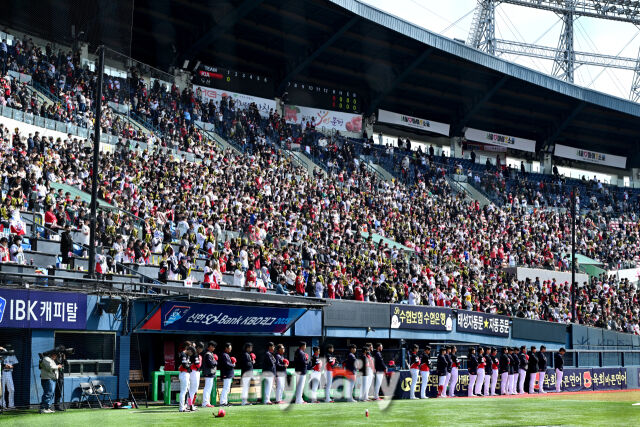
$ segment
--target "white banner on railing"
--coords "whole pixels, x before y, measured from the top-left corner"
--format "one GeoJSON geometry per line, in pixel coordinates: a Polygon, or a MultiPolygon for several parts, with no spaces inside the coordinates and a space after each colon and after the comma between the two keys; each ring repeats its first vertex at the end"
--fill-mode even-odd
{"type": "Polygon", "coordinates": [[[536,141],[512,136],[504,135],[493,132],[470,128],[465,131],[465,138],[472,141],[482,142],[482,143],[502,146],[508,148],[531,152],[535,152],[536,141]]]}
{"type": "Polygon", "coordinates": [[[443,135],[449,136],[450,129],[450,125],[425,119],[397,113],[385,110],[379,109],[378,114],[378,121],[426,131],[432,132],[443,135]]]}
{"type": "Polygon", "coordinates": [[[308,107],[304,107],[293,105],[285,105],[284,110],[284,116],[287,123],[298,124],[305,126],[307,122],[313,123],[316,128],[320,129],[324,128],[333,130],[360,133],[362,132],[362,116],[357,114],[353,114],[328,110],[317,109],[308,107]]]}
{"type": "Polygon", "coordinates": [[[237,93],[219,89],[202,86],[193,85],[194,92],[197,98],[201,98],[205,102],[209,102],[210,99],[217,103],[224,97],[229,97],[233,99],[236,106],[245,109],[252,103],[256,104],[262,116],[268,117],[270,110],[276,111],[276,102],[272,99],[263,98],[245,94],[237,93]]]}
{"type": "Polygon", "coordinates": [[[6,73],[10,76],[15,79],[20,83],[25,83],[29,84],[32,80],[32,76],[27,74],[20,73],[12,70],[10,70],[6,73]]]}
{"type": "Polygon", "coordinates": [[[614,167],[623,169],[626,168],[626,157],[602,153],[558,144],[555,145],[554,155],[560,157],[586,162],[614,167]]]}

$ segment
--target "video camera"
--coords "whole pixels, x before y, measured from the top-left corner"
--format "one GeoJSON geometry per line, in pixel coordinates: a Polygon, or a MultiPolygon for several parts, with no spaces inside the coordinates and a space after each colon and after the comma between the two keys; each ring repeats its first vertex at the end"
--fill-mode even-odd
{"type": "Polygon", "coordinates": [[[13,355],[15,354],[15,350],[11,349],[12,345],[7,345],[4,347],[0,346],[0,358],[1,358],[13,355]]]}
{"type": "Polygon", "coordinates": [[[74,348],[66,348],[65,346],[61,345],[60,345],[51,350],[42,353],[38,353],[40,359],[55,354],[57,355],[59,360],[61,360],[65,358],[74,354],[74,348]]]}

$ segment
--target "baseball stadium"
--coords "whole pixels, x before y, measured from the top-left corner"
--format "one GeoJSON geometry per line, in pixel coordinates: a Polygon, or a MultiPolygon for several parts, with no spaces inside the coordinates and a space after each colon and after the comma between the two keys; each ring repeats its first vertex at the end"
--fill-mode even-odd
{"type": "Polygon", "coordinates": [[[640,59],[626,52],[640,49],[640,2],[624,0],[174,0],[6,0],[0,3],[0,366],[0,426],[151,425],[396,425],[638,425],[640,413],[640,59]]]}

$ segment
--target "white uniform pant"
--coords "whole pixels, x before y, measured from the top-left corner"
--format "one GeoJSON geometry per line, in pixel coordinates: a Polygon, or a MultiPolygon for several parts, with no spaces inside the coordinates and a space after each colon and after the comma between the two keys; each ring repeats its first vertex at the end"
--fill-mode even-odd
{"type": "Polygon", "coordinates": [[[529,373],[529,394],[533,394],[536,380],[537,373],[529,373]]]}
{"type": "Polygon", "coordinates": [[[495,395],[495,391],[497,383],[498,375],[499,372],[498,369],[492,369],[491,380],[490,391],[490,395],[495,395]]]}
{"type": "Polygon", "coordinates": [[[515,378],[516,378],[515,374],[509,374],[508,377],[508,383],[507,394],[514,394],[514,390],[515,378]]]}
{"type": "Polygon", "coordinates": [[[385,373],[383,372],[376,372],[375,377],[374,394],[374,398],[377,399],[380,397],[379,395],[382,383],[384,379],[385,373]]]}
{"type": "Polygon", "coordinates": [[[325,402],[330,402],[331,400],[331,390],[333,379],[333,371],[326,370],[325,375],[325,381],[326,379],[325,388],[325,402]]]}
{"type": "Polygon", "coordinates": [[[313,370],[311,371],[310,372],[309,379],[309,383],[311,391],[311,399],[313,402],[317,401],[317,391],[320,384],[321,376],[321,372],[313,370]]]}
{"type": "Polygon", "coordinates": [[[562,371],[558,369],[555,370],[556,374],[556,391],[557,393],[561,392],[561,388],[563,376],[563,371],[562,371]]]}
{"type": "Polygon", "coordinates": [[[410,399],[415,399],[415,388],[418,380],[419,370],[414,368],[410,369],[411,383],[410,391],[409,396],[410,394],[410,399]]]}
{"type": "Polygon", "coordinates": [[[509,374],[508,372],[503,372],[501,375],[501,387],[500,389],[501,393],[499,394],[504,395],[508,394],[509,374]]]}
{"type": "Polygon", "coordinates": [[[286,381],[287,376],[285,372],[279,372],[276,376],[276,402],[281,402],[283,399],[284,392],[286,381]]]}
{"type": "Polygon", "coordinates": [[[205,407],[210,404],[210,399],[213,386],[215,379],[214,377],[205,377],[205,383],[203,391],[202,406],[205,407]]]}
{"type": "Polygon", "coordinates": [[[475,375],[469,374],[469,380],[468,393],[468,397],[469,397],[473,396],[475,384],[476,383],[477,375],[475,375]]]}
{"type": "Polygon", "coordinates": [[[458,368],[456,367],[452,367],[451,375],[450,379],[449,388],[449,396],[454,398],[455,390],[458,380],[458,368]]]}
{"type": "Polygon", "coordinates": [[[271,398],[272,388],[273,390],[274,377],[273,372],[263,372],[264,376],[264,380],[262,386],[263,387],[262,392],[262,399],[264,404],[270,402],[271,398]]]}
{"type": "Polygon", "coordinates": [[[544,371],[540,371],[539,374],[539,379],[538,383],[539,387],[539,392],[542,393],[546,393],[546,391],[544,391],[544,381],[546,374],[546,372],[544,371]]]}
{"type": "Polygon", "coordinates": [[[241,397],[242,403],[248,403],[248,400],[249,390],[251,382],[252,376],[245,373],[246,374],[241,377],[241,397]]]}
{"type": "Polygon", "coordinates": [[[448,385],[450,384],[451,374],[450,372],[447,372],[443,386],[442,396],[446,396],[447,393],[446,392],[448,385]]]}
{"type": "Polygon", "coordinates": [[[526,377],[526,371],[523,369],[519,369],[519,377],[518,392],[521,394],[525,393],[524,392],[524,384],[526,377]]]}
{"type": "Polygon", "coordinates": [[[224,379],[223,380],[223,385],[220,400],[220,405],[224,405],[228,404],[228,397],[231,387],[233,378],[226,378],[224,379]]]}
{"type": "Polygon", "coordinates": [[[491,374],[487,374],[485,370],[484,384],[483,391],[484,396],[489,396],[490,383],[491,383],[492,376],[491,374]]]}
{"type": "Polygon", "coordinates": [[[306,379],[306,374],[296,373],[296,398],[295,402],[296,404],[300,404],[304,402],[303,395],[304,388],[306,379]]]}
{"type": "Polygon", "coordinates": [[[370,373],[370,374],[362,376],[362,388],[360,392],[360,399],[361,401],[368,400],[369,396],[369,394],[373,381],[374,377],[373,373],[370,373]]]}
{"type": "Polygon", "coordinates": [[[200,371],[191,371],[190,375],[189,394],[190,404],[195,405],[195,397],[200,384],[200,375],[201,375],[200,371]]]}
{"type": "Polygon", "coordinates": [[[354,402],[353,395],[353,391],[355,384],[356,378],[354,373],[353,376],[348,378],[345,378],[345,388],[344,386],[345,393],[345,397],[346,401],[350,402],[354,402]]]}
{"type": "Polygon", "coordinates": [[[2,390],[0,394],[2,397],[1,407],[5,407],[5,392],[8,397],[8,407],[12,408],[15,406],[14,401],[14,393],[15,389],[11,370],[2,372],[2,377],[1,384],[2,390]]]}
{"type": "Polygon", "coordinates": [[[420,371],[421,379],[420,399],[427,399],[426,392],[429,380],[430,371],[426,370],[428,371],[420,371]]]}
{"type": "Polygon", "coordinates": [[[484,368],[478,368],[475,389],[475,394],[481,394],[482,389],[484,382],[485,372],[484,368]]]}
{"type": "Polygon", "coordinates": [[[180,411],[184,411],[186,408],[186,398],[188,393],[190,382],[190,376],[189,372],[182,372],[182,370],[179,374],[180,387],[179,400],[179,407],[180,411]]]}

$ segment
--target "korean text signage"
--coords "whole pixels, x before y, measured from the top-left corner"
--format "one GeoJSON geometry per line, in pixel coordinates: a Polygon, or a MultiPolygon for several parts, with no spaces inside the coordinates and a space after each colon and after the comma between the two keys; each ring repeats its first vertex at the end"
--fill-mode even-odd
{"type": "Polygon", "coordinates": [[[587,150],[572,147],[559,144],[555,144],[554,155],[560,157],[586,162],[591,163],[598,164],[620,168],[626,168],[626,157],[608,154],[587,150]]]}
{"type": "Polygon", "coordinates": [[[378,121],[397,125],[431,132],[448,136],[450,131],[450,125],[425,119],[379,109],[378,114],[378,121]]]}
{"type": "Polygon", "coordinates": [[[194,85],[193,87],[196,97],[207,103],[211,100],[215,102],[220,102],[223,97],[229,97],[235,101],[236,108],[247,108],[251,103],[255,103],[258,108],[259,112],[262,116],[268,116],[270,110],[276,111],[276,104],[275,100],[239,93],[233,92],[226,90],[194,85]]]}
{"type": "Polygon", "coordinates": [[[256,306],[222,305],[175,301],[162,303],[140,329],[145,330],[240,333],[284,333],[307,309],[295,308],[281,308],[256,306]]]}
{"type": "Polygon", "coordinates": [[[496,315],[471,311],[459,310],[457,316],[457,331],[505,337],[509,336],[510,329],[509,318],[507,317],[496,315]]]}
{"type": "Polygon", "coordinates": [[[409,329],[428,330],[451,331],[453,322],[451,309],[422,306],[417,306],[402,304],[396,304],[391,306],[391,329],[409,329]]]}
{"type": "MultiPolygon", "coordinates": [[[[605,390],[628,389],[626,368],[570,368],[564,369],[561,390],[569,392],[578,391],[592,391],[605,390]]],[[[395,399],[409,399],[412,385],[417,397],[420,392],[422,379],[419,375],[416,385],[412,383],[409,371],[399,371],[400,378],[394,394],[395,399]]],[[[467,369],[460,369],[457,383],[454,392],[455,396],[467,396],[469,381],[469,375],[467,369]]],[[[556,379],[555,369],[547,369],[543,385],[544,391],[555,391],[556,379]]],[[[438,385],[438,375],[430,375],[427,387],[427,396],[436,398],[438,385]]],[[[501,394],[501,376],[497,377],[496,393],[501,394]]],[[[539,390],[538,375],[536,375],[534,390],[537,394],[539,390]]],[[[527,383],[524,390],[529,390],[527,383]]]]}
{"type": "Polygon", "coordinates": [[[465,132],[465,138],[472,141],[501,146],[508,148],[531,152],[535,152],[536,141],[512,136],[504,135],[493,132],[470,128],[467,128],[465,132]]]}
{"type": "Polygon", "coordinates": [[[343,132],[345,131],[358,133],[362,133],[362,116],[356,114],[327,110],[318,109],[293,105],[284,105],[284,115],[286,123],[297,124],[304,126],[308,122],[313,123],[317,129],[326,129],[335,130],[343,132]]]}
{"type": "Polygon", "coordinates": [[[0,328],[64,329],[85,329],[87,317],[87,297],[83,294],[4,289],[0,291],[0,328]]]}

